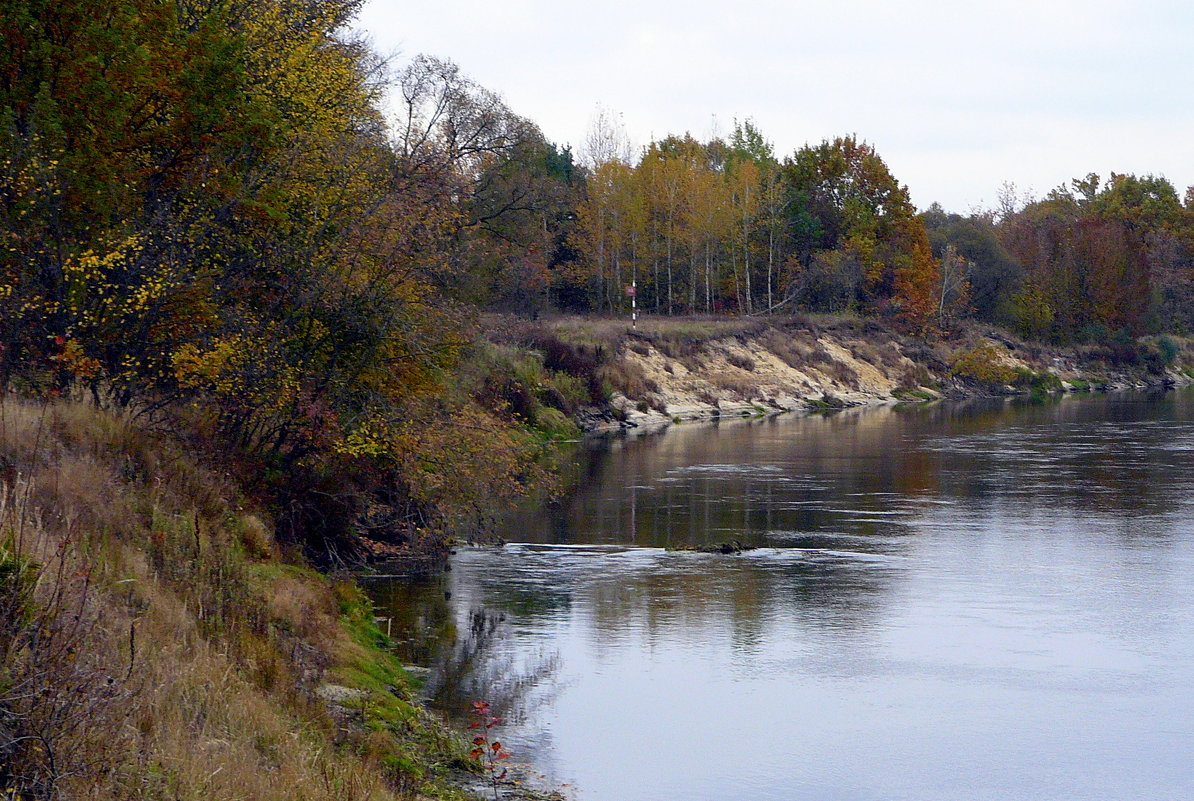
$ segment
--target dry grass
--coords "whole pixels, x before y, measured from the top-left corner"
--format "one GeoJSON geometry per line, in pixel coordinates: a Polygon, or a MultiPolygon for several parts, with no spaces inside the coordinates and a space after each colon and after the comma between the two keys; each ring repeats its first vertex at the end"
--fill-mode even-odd
{"type": "Polygon", "coordinates": [[[632,336],[652,341],[658,339],[708,341],[758,332],[771,324],[757,319],[733,317],[723,318],[699,316],[674,317],[650,315],[644,315],[639,318],[637,326],[632,328],[628,318],[562,317],[541,324],[566,341],[589,344],[602,344],[616,348],[625,337],[632,336]]]}
{"type": "Polygon", "coordinates": [[[10,790],[28,798],[153,799],[176,801],[408,798],[429,787],[428,760],[449,758],[451,743],[425,726],[398,686],[369,687],[377,707],[401,712],[352,725],[316,699],[313,690],[327,675],[343,681],[371,656],[342,623],[348,590],[337,596],[324,577],[281,562],[267,521],[246,511],[224,476],[198,466],[174,445],[139,432],[129,421],[66,402],[45,407],[9,400],[2,405],[0,511],[0,650],[4,662],[0,692],[0,773],[10,790]]]}
{"type": "Polygon", "coordinates": [[[831,359],[817,366],[821,372],[829,377],[838,385],[857,390],[859,386],[859,377],[856,371],[848,363],[831,359]]]}
{"type": "Polygon", "coordinates": [[[747,355],[734,353],[730,353],[726,355],[726,360],[730,365],[749,372],[753,372],[757,366],[754,360],[747,355]]]}
{"type": "Polygon", "coordinates": [[[710,383],[722,390],[728,391],[743,400],[749,400],[760,395],[760,389],[757,379],[738,373],[720,372],[712,374],[709,378],[710,383]]]}
{"type": "Polygon", "coordinates": [[[804,333],[794,333],[772,329],[765,332],[761,339],[761,343],[778,358],[790,367],[797,369],[806,368],[832,358],[812,336],[804,333]]]}
{"type": "Polygon", "coordinates": [[[536,323],[494,322],[486,330],[499,332],[500,341],[516,340],[521,344],[529,344],[547,334],[576,347],[600,348],[602,352],[611,356],[626,347],[643,355],[648,344],[669,357],[679,359],[708,343],[719,339],[752,337],[759,335],[773,325],[802,325],[808,322],[803,318],[774,318],[767,320],[733,317],[725,318],[696,316],[674,317],[645,315],[639,318],[637,327],[632,328],[628,319],[567,316],[536,323]]]}
{"type": "Polygon", "coordinates": [[[843,343],[848,349],[854,358],[868,363],[878,368],[882,369],[885,365],[884,360],[876,346],[870,343],[862,341],[852,341],[843,343]]]}
{"type": "Polygon", "coordinates": [[[616,359],[602,365],[598,371],[598,375],[603,382],[607,382],[612,389],[619,391],[627,397],[633,400],[645,400],[650,395],[660,393],[660,388],[653,380],[649,379],[638,365],[622,359],[616,359]]]}

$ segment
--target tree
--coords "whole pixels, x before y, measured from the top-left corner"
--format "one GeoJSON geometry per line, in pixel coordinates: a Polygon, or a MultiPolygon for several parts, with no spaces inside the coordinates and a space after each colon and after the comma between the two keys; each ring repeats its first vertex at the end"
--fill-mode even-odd
{"type": "Polygon", "coordinates": [[[683,230],[684,223],[693,219],[690,210],[692,198],[685,192],[691,183],[691,174],[703,162],[704,150],[691,136],[673,137],[649,144],[638,167],[641,178],[640,186],[644,189],[649,224],[655,245],[652,260],[656,273],[661,261],[665,271],[666,283],[661,286],[658,277],[654,282],[655,307],[670,315],[676,312],[676,265],[680,260],[680,248],[692,239],[683,230]]]}
{"type": "Polygon", "coordinates": [[[946,253],[951,248],[956,252],[957,258],[966,260],[969,288],[968,299],[973,315],[982,320],[1003,324],[1012,324],[1011,304],[1023,281],[1023,269],[1018,261],[1009,254],[999,240],[995,226],[990,216],[980,215],[963,216],[946,212],[936,203],[921,215],[926,228],[934,257],[942,261],[942,271],[946,269],[946,253]]]}
{"type": "Polygon", "coordinates": [[[737,308],[749,315],[754,310],[752,276],[752,241],[760,208],[760,189],[761,177],[759,168],[752,159],[735,159],[728,163],[726,177],[735,229],[734,264],[733,273],[737,308]],[[741,255],[741,272],[738,268],[737,254],[741,255]],[[741,275],[742,285],[738,284],[741,275]]]}
{"type": "Polygon", "coordinates": [[[535,315],[547,305],[553,271],[565,257],[560,249],[574,228],[575,216],[573,211],[580,180],[569,150],[556,148],[535,131],[506,153],[495,157],[488,163],[464,211],[463,245],[467,248],[468,263],[462,267],[462,283],[472,287],[462,294],[474,305],[535,315]]]}
{"type": "Polygon", "coordinates": [[[784,204],[778,176],[778,165],[771,145],[751,119],[743,122],[736,121],[729,143],[726,160],[726,174],[730,187],[731,202],[734,208],[743,263],[742,273],[746,289],[738,306],[748,313],[753,313],[755,304],[751,256],[753,251],[762,249],[757,239],[760,234],[766,235],[767,295],[766,308],[770,309],[773,304],[773,281],[776,258],[775,239],[779,210],[784,204]]]}
{"type": "Polygon", "coordinates": [[[906,188],[897,183],[873,147],[850,136],[803,148],[784,163],[783,170],[792,195],[788,210],[790,225],[807,266],[817,251],[843,250],[862,266],[862,281],[854,289],[855,297],[864,307],[877,312],[891,312],[913,330],[923,330],[932,317],[937,279],[936,267],[922,222],[917,218],[906,188]]]}
{"type": "Polygon", "coordinates": [[[970,283],[970,276],[973,270],[972,263],[951,244],[946,246],[945,251],[940,258],[938,300],[936,316],[938,327],[944,328],[947,318],[963,317],[969,311],[970,283]]]}
{"type": "Polygon", "coordinates": [[[630,166],[633,158],[633,147],[621,116],[600,105],[596,109],[588,127],[582,152],[582,160],[587,169],[595,172],[600,166],[613,162],[619,162],[630,166]]]}
{"type": "Polygon", "coordinates": [[[1114,174],[1105,185],[1094,173],[1051,191],[1046,197],[1000,220],[998,231],[1000,239],[1025,268],[1025,285],[1016,298],[1015,307],[1021,328],[1030,336],[1046,336],[1058,340],[1105,339],[1113,330],[1134,336],[1157,327],[1164,318],[1176,321],[1185,318],[1183,292],[1173,292],[1181,283],[1186,250],[1180,238],[1185,215],[1172,184],[1162,178],[1114,174]],[[1157,285],[1157,276],[1165,276],[1161,285],[1157,285]]]}

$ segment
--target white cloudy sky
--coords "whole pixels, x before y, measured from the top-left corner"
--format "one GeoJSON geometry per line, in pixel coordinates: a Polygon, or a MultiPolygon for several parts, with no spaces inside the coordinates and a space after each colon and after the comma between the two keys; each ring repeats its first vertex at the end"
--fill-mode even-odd
{"type": "Polygon", "coordinates": [[[1194,182],[1194,3],[1189,0],[994,0],[972,3],[965,0],[740,0],[735,3],[609,0],[585,4],[536,0],[473,2],[422,0],[369,0],[358,21],[378,50],[402,62],[421,52],[451,58],[479,83],[502,94],[513,110],[536,121],[550,140],[579,145],[599,103],[621,115],[636,145],[669,133],[726,134],[736,118],[753,118],[781,155],[838,134],[855,133],[873,144],[922,209],[935,200],[957,212],[992,203],[1003,180],[1038,194],[1087,172],[1164,173],[1180,190],[1194,182]]]}

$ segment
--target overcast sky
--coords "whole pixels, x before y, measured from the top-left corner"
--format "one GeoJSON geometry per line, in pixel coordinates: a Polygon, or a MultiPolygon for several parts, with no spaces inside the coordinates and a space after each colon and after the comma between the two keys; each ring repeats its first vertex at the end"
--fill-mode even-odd
{"type": "Polygon", "coordinates": [[[936,200],[955,212],[993,204],[1004,180],[1037,194],[1092,171],[1164,174],[1180,191],[1194,182],[1194,1],[1144,0],[1121,2],[1054,0],[855,0],[700,2],[601,0],[597,2],[369,0],[358,22],[380,52],[395,55],[399,65],[420,52],[450,58],[478,83],[501,94],[514,111],[535,121],[550,140],[578,148],[599,104],[621,115],[636,146],[670,133],[690,132],[699,139],[730,132],[734,119],[752,118],[782,156],[807,143],[851,132],[873,144],[921,209],[936,200]]]}

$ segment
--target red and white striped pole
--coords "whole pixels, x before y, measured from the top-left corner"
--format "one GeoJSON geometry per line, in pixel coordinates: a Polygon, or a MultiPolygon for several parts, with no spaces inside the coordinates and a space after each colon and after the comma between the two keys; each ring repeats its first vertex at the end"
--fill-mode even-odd
{"type": "Polygon", "coordinates": [[[636,291],[636,279],[632,279],[632,283],[629,289],[628,294],[630,295],[632,303],[632,328],[637,328],[637,322],[636,291]]]}

